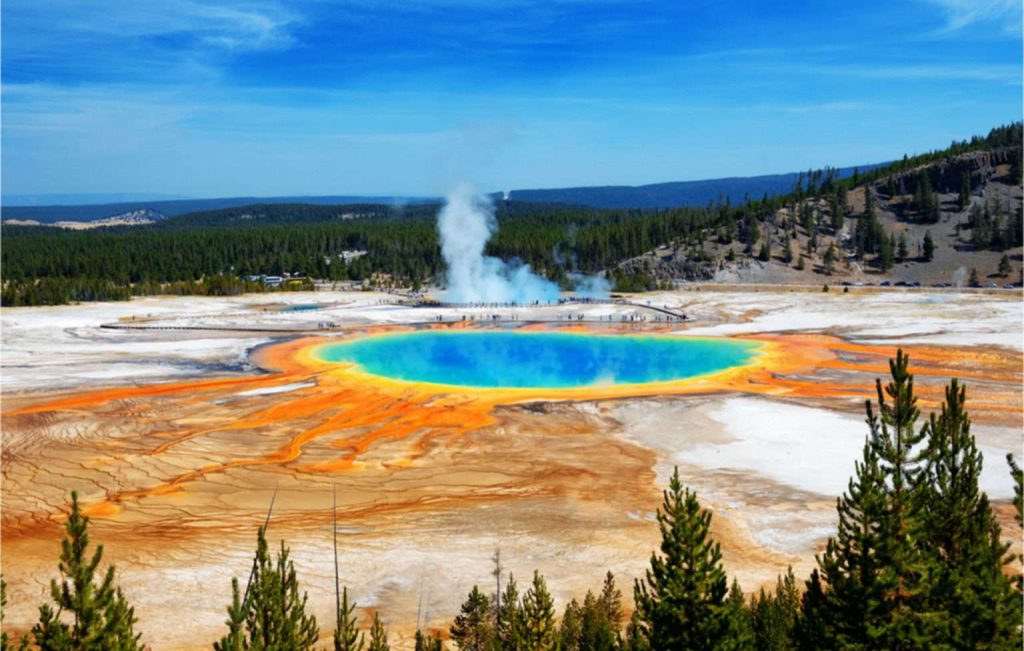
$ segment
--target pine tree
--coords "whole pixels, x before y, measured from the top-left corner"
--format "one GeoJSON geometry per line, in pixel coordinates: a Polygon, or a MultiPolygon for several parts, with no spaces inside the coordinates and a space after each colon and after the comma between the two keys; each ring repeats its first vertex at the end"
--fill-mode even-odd
{"type": "Polygon", "coordinates": [[[934,258],[935,245],[929,231],[926,231],[923,241],[922,250],[922,254],[924,262],[929,262],[934,258]]]}
{"type": "Polygon", "coordinates": [[[723,606],[727,591],[726,575],[721,565],[721,549],[709,536],[711,513],[701,509],[695,493],[683,488],[676,468],[664,496],[663,503],[657,515],[661,537],[661,556],[652,553],[649,569],[644,580],[635,582],[634,599],[638,616],[636,637],[644,638],[652,649],[727,649],[727,618],[723,606]]]}
{"type": "MultiPolygon", "coordinates": [[[[899,349],[896,359],[890,361],[891,382],[883,389],[880,379],[876,381],[879,417],[871,435],[879,459],[879,469],[885,478],[885,511],[880,523],[878,556],[881,561],[879,579],[885,590],[882,615],[872,636],[889,648],[918,648],[925,634],[925,603],[921,576],[925,570],[920,553],[914,542],[921,528],[921,476],[924,466],[919,445],[924,440],[924,431],[914,432],[919,413],[913,390],[913,377],[908,370],[909,358],[899,349]]],[[[869,426],[874,421],[869,402],[867,406],[869,426]]]]}
{"type": "Polygon", "coordinates": [[[651,647],[644,629],[644,625],[638,612],[634,610],[627,625],[624,640],[621,648],[625,651],[649,651],[651,647]]]}
{"type": "Polygon", "coordinates": [[[834,244],[829,246],[824,255],[823,260],[823,270],[826,275],[832,275],[834,271],[835,260],[836,256],[836,250],[834,244]]]}
{"type": "Polygon", "coordinates": [[[958,197],[958,205],[960,210],[962,211],[966,208],[970,201],[971,189],[971,181],[970,172],[965,170],[962,175],[961,182],[961,186],[958,197]]]}
{"type": "MultiPolygon", "coordinates": [[[[1017,464],[1014,459],[1013,455],[1008,453],[1006,456],[1006,460],[1010,468],[1011,474],[1014,484],[1014,496],[1015,518],[1019,528],[1024,528],[1024,471],[1017,464]]],[[[1018,574],[1016,578],[1015,583],[1018,593],[1024,593],[1024,574],[1018,574]]],[[[1024,561],[1024,554],[1018,554],[1017,561],[1024,561]]]]}
{"type": "Polygon", "coordinates": [[[894,261],[894,245],[892,237],[886,237],[882,235],[879,245],[879,252],[877,260],[879,268],[883,273],[891,269],[894,261]]]}
{"type": "Polygon", "coordinates": [[[490,600],[475,585],[462,605],[460,614],[456,616],[453,624],[450,629],[452,639],[460,649],[471,651],[489,651],[494,644],[494,632],[491,617],[491,607],[490,600]]]}
{"type": "Polygon", "coordinates": [[[755,639],[751,614],[738,581],[734,578],[723,608],[723,613],[726,628],[720,648],[738,651],[753,651],[755,647],[755,639]]]}
{"type": "MultiPolygon", "coordinates": [[[[846,493],[838,500],[839,526],[836,537],[829,539],[825,553],[817,559],[826,588],[809,583],[804,602],[804,619],[823,627],[815,631],[805,625],[803,635],[829,647],[906,649],[928,648],[937,618],[929,610],[926,578],[929,566],[919,543],[924,530],[922,477],[924,468],[920,446],[925,433],[913,431],[919,414],[913,392],[913,377],[908,371],[908,359],[901,349],[890,363],[891,382],[883,390],[880,379],[876,383],[878,414],[866,402],[867,422],[871,431],[846,493]]],[[[811,579],[820,581],[816,573],[811,579]]]]}
{"type": "Polygon", "coordinates": [[[367,647],[367,651],[390,651],[386,629],[378,613],[374,613],[374,616],[370,632],[370,639],[367,647]]]}
{"type": "Polygon", "coordinates": [[[902,262],[906,260],[909,254],[907,237],[905,232],[901,232],[898,241],[896,249],[896,257],[897,261],[902,262]]]}
{"type": "Polygon", "coordinates": [[[617,627],[613,628],[608,616],[608,610],[602,600],[588,591],[581,612],[581,620],[579,644],[579,648],[590,651],[613,651],[617,645],[617,627]]]}
{"type": "Polygon", "coordinates": [[[1005,278],[1012,272],[1012,267],[1008,256],[1005,253],[1001,258],[998,265],[998,271],[999,275],[1005,278]]]}
{"type": "Polygon", "coordinates": [[[237,651],[241,649],[258,649],[283,648],[299,650],[312,648],[320,635],[314,616],[306,614],[307,596],[303,593],[300,597],[299,585],[293,562],[289,560],[289,550],[282,541],[276,561],[271,559],[264,526],[258,532],[256,553],[248,589],[243,596],[237,579],[232,579],[232,603],[228,608],[228,633],[213,646],[218,651],[237,651]]]}
{"type": "Polygon", "coordinates": [[[970,420],[965,410],[966,390],[954,379],[946,390],[945,401],[938,416],[933,413],[925,428],[928,437],[925,493],[923,503],[925,528],[923,548],[930,558],[929,586],[930,610],[935,611],[941,631],[936,642],[954,648],[1021,648],[1020,628],[1022,622],[1019,596],[1002,570],[1011,559],[1007,554],[1009,546],[1001,542],[1000,529],[985,494],[980,492],[978,485],[982,467],[982,457],[970,432],[970,420]]]}
{"type": "Polygon", "coordinates": [[[438,633],[425,634],[418,629],[415,633],[415,651],[444,651],[444,647],[443,642],[438,633]]]}
{"type": "Polygon", "coordinates": [[[358,628],[357,618],[354,613],[356,605],[353,601],[350,605],[346,586],[342,591],[342,597],[336,615],[336,628],[333,639],[335,651],[361,651],[364,645],[365,638],[358,628]]]}
{"type": "MultiPolygon", "coordinates": [[[[6,583],[1,574],[0,576],[0,627],[2,627],[3,619],[3,614],[7,604],[6,583]]],[[[0,634],[0,649],[5,651],[9,648],[10,642],[8,633],[5,631],[0,634]]]]}
{"type": "Polygon", "coordinates": [[[232,577],[232,603],[228,608],[228,619],[226,620],[229,630],[227,634],[213,645],[214,651],[242,651],[249,648],[245,634],[246,610],[243,606],[237,577],[232,577]]]}
{"type": "Polygon", "coordinates": [[[519,636],[522,626],[521,622],[523,615],[517,586],[514,576],[510,574],[504,591],[501,596],[497,635],[499,646],[505,651],[520,651],[524,648],[519,636]]]}
{"type": "Polygon", "coordinates": [[[751,601],[752,626],[755,638],[755,647],[760,650],[780,651],[795,648],[795,627],[800,608],[800,595],[792,568],[788,568],[787,575],[778,577],[774,593],[766,593],[763,588],[751,601]]]}
{"type": "MultiPolygon", "coordinates": [[[[878,563],[876,556],[879,543],[878,531],[884,510],[883,478],[878,466],[877,453],[869,440],[864,446],[862,460],[856,463],[854,477],[849,481],[847,491],[836,501],[839,520],[837,534],[828,540],[825,552],[817,558],[819,569],[813,572],[803,599],[801,640],[807,644],[806,648],[861,648],[869,642],[868,627],[874,620],[885,590],[877,581],[878,563]]],[[[878,425],[872,422],[872,431],[878,425]]]]}
{"type": "Polygon", "coordinates": [[[81,513],[77,493],[73,491],[70,514],[65,524],[66,537],[62,541],[59,568],[61,581],[51,580],[50,595],[57,606],[56,611],[48,604],[41,605],[39,622],[32,629],[33,638],[41,650],[81,649],[86,651],[112,649],[119,651],[141,651],[140,636],[133,630],[137,619],[122,592],[114,583],[115,567],[109,566],[101,581],[97,582],[97,571],[103,557],[103,546],[99,544],[89,556],[88,517],[81,513]],[[73,624],[65,624],[61,616],[66,612],[72,616],[73,624]]]}
{"type": "MultiPolygon", "coordinates": [[[[801,651],[818,651],[822,649],[837,648],[836,639],[840,626],[831,618],[830,609],[834,602],[830,603],[825,593],[818,569],[814,568],[806,584],[806,588],[800,600],[800,611],[795,623],[794,632],[795,647],[801,651]]],[[[823,561],[819,557],[819,564],[823,561]]]]}
{"type": "Polygon", "coordinates": [[[604,611],[605,617],[613,631],[618,635],[622,622],[622,594],[616,585],[613,573],[608,570],[603,584],[601,594],[598,601],[599,605],[604,611]]]}
{"type": "Polygon", "coordinates": [[[566,606],[559,630],[559,645],[560,651],[582,651],[580,643],[580,639],[582,634],[582,610],[576,599],[572,599],[566,606]]]}
{"type": "Polygon", "coordinates": [[[1014,482],[1014,504],[1016,513],[1015,515],[1018,525],[1024,526],[1024,472],[1015,461],[1013,455],[1008,453],[1006,457],[1007,462],[1011,470],[1011,475],[1014,482]]]}
{"type": "Polygon", "coordinates": [[[520,637],[524,651],[551,651],[557,648],[558,637],[556,633],[553,601],[547,589],[545,581],[539,572],[535,571],[532,585],[523,596],[522,603],[522,616],[520,622],[520,637]]]}

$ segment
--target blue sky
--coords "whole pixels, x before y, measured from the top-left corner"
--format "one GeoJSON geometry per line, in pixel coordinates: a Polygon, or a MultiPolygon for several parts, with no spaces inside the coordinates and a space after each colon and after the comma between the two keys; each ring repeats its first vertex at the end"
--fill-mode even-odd
{"type": "Polygon", "coordinates": [[[798,2],[511,0],[204,1],[6,0],[2,6],[3,194],[141,192],[196,196],[315,194],[441,194],[463,179],[487,189],[625,184],[760,174],[873,162],[944,145],[1022,116],[1021,6],[1018,0],[894,0],[887,2],[798,2]]]}

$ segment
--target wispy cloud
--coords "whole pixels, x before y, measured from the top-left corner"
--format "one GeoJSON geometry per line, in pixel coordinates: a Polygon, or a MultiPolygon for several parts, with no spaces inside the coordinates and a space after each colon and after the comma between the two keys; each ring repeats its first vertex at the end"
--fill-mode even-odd
{"type": "Polygon", "coordinates": [[[890,81],[963,81],[992,82],[1021,85],[1021,69],[1020,65],[980,64],[976,65],[964,64],[932,64],[908,65],[811,64],[805,65],[790,66],[786,68],[795,73],[828,76],[841,76],[890,81]]]}
{"type": "Polygon", "coordinates": [[[998,23],[1003,26],[1005,31],[1016,32],[1021,28],[1021,7],[1020,0],[923,0],[929,4],[938,8],[944,15],[946,24],[939,34],[945,34],[955,32],[978,23],[998,23]]]}
{"type": "MultiPolygon", "coordinates": [[[[99,0],[68,3],[68,13],[72,18],[63,24],[64,31],[129,38],[186,36],[193,37],[195,43],[233,49],[264,49],[286,47],[295,43],[290,28],[298,21],[298,15],[276,2],[239,3],[226,0],[199,2],[188,0],[167,3],[156,0],[136,0],[124,3],[99,0]]],[[[51,0],[38,6],[36,11],[60,12],[64,1],[51,0]]]]}

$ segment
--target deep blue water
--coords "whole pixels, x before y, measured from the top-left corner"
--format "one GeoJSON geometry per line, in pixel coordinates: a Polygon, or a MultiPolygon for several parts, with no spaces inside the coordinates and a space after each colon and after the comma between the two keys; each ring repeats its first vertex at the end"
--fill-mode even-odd
{"type": "Polygon", "coordinates": [[[309,311],[318,310],[323,306],[316,304],[296,304],[289,306],[284,307],[279,311],[286,312],[309,311]]]}
{"type": "Polygon", "coordinates": [[[353,362],[372,374],[403,380],[452,385],[498,388],[569,388],[608,384],[631,384],[685,379],[746,363],[756,351],[757,343],[722,339],[706,339],[671,336],[636,336],[553,333],[486,332],[420,332],[368,337],[326,346],[318,353],[324,361],[353,362]]]}

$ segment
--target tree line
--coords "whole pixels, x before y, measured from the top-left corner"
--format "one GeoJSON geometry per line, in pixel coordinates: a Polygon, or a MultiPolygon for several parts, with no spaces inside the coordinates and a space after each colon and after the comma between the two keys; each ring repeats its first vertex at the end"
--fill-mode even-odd
{"type": "MultiPolygon", "coordinates": [[[[383,273],[398,283],[415,287],[440,278],[444,268],[435,221],[440,204],[426,203],[400,207],[366,204],[327,206],[296,204],[255,205],[182,215],[150,225],[75,231],[50,227],[2,225],[3,306],[48,304],[95,300],[127,300],[130,296],[166,292],[210,293],[210,277],[245,279],[249,276],[286,274],[330,281],[364,280],[383,273]],[[344,251],[362,253],[345,258],[344,251]]],[[[882,227],[875,214],[876,185],[892,199],[900,219],[936,224],[942,209],[925,171],[913,178],[913,190],[896,186],[894,179],[922,165],[972,150],[1015,147],[1011,174],[1019,175],[1021,122],[994,129],[986,136],[953,143],[949,148],[902,160],[840,180],[835,169],[810,170],[800,175],[790,195],[747,198],[735,207],[727,197],[703,206],[666,209],[600,209],[559,204],[500,201],[495,207],[499,228],[485,252],[506,260],[518,259],[550,279],[568,288],[570,272],[605,272],[625,291],[652,289],[658,284],[650,273],[621,271],[619,264],[664,244],[685,250],[693,261],[714,261],[704,247],[710,240],[726,248],[725,261],[736,259],[735,242],[745,256],[766,261],[776,258],[801,270],[805,258],[822,262],[817,270],[828,275],[842,252],[834,247],[848,217],[858,218],[848,253],[886,272],[896,262],[911,259],[911,246],[918,246],[917,259],[929,261],[923,243],[902,242],[882,227]],[[867,195],[864,213],[849,215],[847,192],[863,186],[867,195]],[[799,229],[807,239],[807,251],[794,253],[791,245],[799,229]],[[776,214],[786,208],[794,216],[780,224],[776,214]],[[828,247],[819,239],[832,236],[828,247]]],[[[976,248],[1001,250],[1022,245],[1021,214],[1000,205],[975,206],[965,227],[971,229],[976,248]]],[[[970,195],[970,177],[958,198],[963,209],[970,195]]]]}
{"type": "MultiPolygon", "coordinates": [[[[701,506],[696,493],[683,486],[676,468],[656,515],[661,541],[643,577],[633,581],[633,611],[628,614],[614,576],[609,571],[601,587],[567,603],[559,618],[544,577],[537,571],[521,592],[515,576],[504,574],[496,554],[494,593],[474,584],[448,630],[447,643],[437,631],[416,630],[416,651],[440,651],[450,644],[463,651],[612,651],[842,649],[1020,649],[1022,642],[1022,578],[1010,575],[1012,558],[986,494],[978,488],[983,459],[970,430],[965,388],[955,379],[946,387],[944,404],[921,424],[908,357],[900,350],[890,364],[890,382],[876,381],[876,400],[865,402],[867,437],[847,490],[837,500],[838,523],[809,578],[799,583],[791,568],[779,577],[773,589],[746,596],[735,579],[729,581],[719,546],[711,534],[712,514],[701,506]]],[[[38,621],[17,648],[142,650],[142,639],[132,607],[116,583],[113,565],[101,573],[102,545],[90,551],[87,524],[74,492],[58,565],[61,578],[51,581],[50,602],[40,606],[38,621]]],[[[258,530],[256,552],[246,585],[234,578],[224,636],[213,644],[214,651],[315,649],[323,637],[283,540],[276,554],[271,554],[264,525],[258,530]]],[[[337,651],[388,651],[388,628],[377,613],[361,627],[355,614],[357,605],[337,582],[336,614],[330,646],[337,651]]],[[[1022,471],[1007,454],[1015,489],[1016,522],[1022,525],[1022,471]]],[[[3,649],[15,647],[4,632],[3,649]]],[[[5,590],[0,590],[0,605],[7,603],[5,590]]]]}

